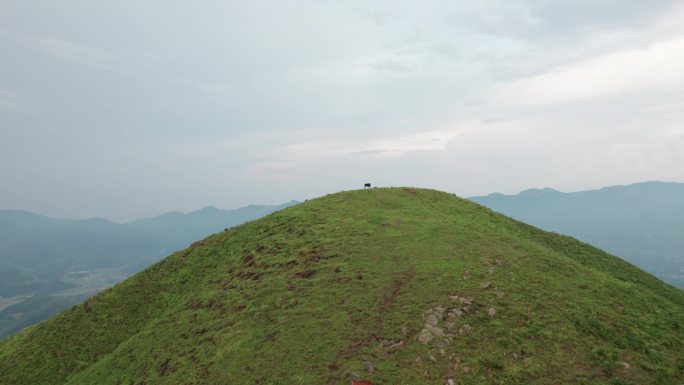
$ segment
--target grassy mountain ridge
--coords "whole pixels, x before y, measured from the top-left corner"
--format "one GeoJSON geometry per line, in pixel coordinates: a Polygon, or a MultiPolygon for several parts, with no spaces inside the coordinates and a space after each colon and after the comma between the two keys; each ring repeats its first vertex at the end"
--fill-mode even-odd
{"type": "Polygon", "coordinates": [[[505,195],[497,193],[470,199],[503,214],[544,229],[570,235],[612,253],[678,287],[684,289],[684,239],[681,232],[684,227],[684,184],[669,182],[643,182],[625,186],[612,186],[594,190],[565,193],[548,188],[527,190],[515,195],[505,195]]]}
{"type": "Polygon", "coordinates": [[[195,240],[293,204],[289,202],[283,205],[271,206],[252,205],[232,210],[207,208],[187,213],[172,213],[122,224],[99,218],[83,220],[66,220],[54,219],[24,211],[0,210],[0,338],[10,334],[80,302],[85,298],[147,267],[171,252],[188,246],[195,240]]]}
{"type": "Polygon", "coordinates": [[[684,294],[631,265],[590,246],[516,222],[476,204],[445,193],[411,188],[344,192],[309,201],[202,240],[71,309],[0,342],[0,384],[254,384],[341,384],[356,374],[380,384],[419,383],[505,384],[509,383],[668,384],[684,379],[684,294]]]}

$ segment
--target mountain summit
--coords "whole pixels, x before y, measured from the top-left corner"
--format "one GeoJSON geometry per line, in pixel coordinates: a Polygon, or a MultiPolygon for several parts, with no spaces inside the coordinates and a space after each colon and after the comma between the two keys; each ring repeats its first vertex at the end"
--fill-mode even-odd
{"type": "Polygon", "coordinates": [[[204,239],[77,306],[0,342],[0,384],[346,384],[350,378],[366,378],[376,384],[620,384],[673,383],[684,380],[684,293],[621,260],[571,238],[544,232],[449,194],[411,187],[343,192],[308,201],[204,239]]]}

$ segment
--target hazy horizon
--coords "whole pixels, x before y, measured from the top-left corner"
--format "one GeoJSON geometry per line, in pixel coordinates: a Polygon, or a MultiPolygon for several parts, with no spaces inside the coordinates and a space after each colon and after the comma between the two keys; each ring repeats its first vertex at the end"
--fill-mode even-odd
{"type": "MultiPolygon", "coordinates": [[[[299,199],[291,199],[286,201],[271,203],[249,203],[244,205],[231,207],[219,207],[212,204],[208,204],[201,207],[191,208],[186,210],[172,209],[145,216],[134,216],[127,218],[117,220],[100,216],[72,217],[55,217],[47,214],[19,208],[4,208],[0,207],[0,211],[25,211],[30,213],[53,218],[54,219],[73,220],[104,219],[114,223],[123,224],[139,220],[152,218],[166,214],[175,213],[188,214],[210,208],[221,210],[236,210],[252,206],[278,206],[294,202],[302,202],[308,199],[318,198],[324,195],[299,199]]],[[[512,192],[505,193],[500,191],[494,191],[485,193],[480,195],[459,196],[466,199],[484,197],[492,194],[517,195],[529,190],[542,189],[549,189],[563,193],[572,193],[594,191],[609,187],[630,186],[635,184],[652,183],[667,183],[684,184],[684,182],[672,181],[638,181],[636,182],[618,185],[600,186],[579,190],[561,190],[548,186],[535,186],[512,192]]],[[[415,187],[422,188],[422,186],[374,186],[377,187],[415,187]]],[[[332,191],[324,194],[336,193],[344,190],[332,191]]]]}
{"type": "Polygon", "coordinates": [[[550,3],[531,0],[442,2],[374,1],[309,2],[137,2],[95,3],[78,0],[49,3],[30,0],[7,0],[0,7],[0,158],[0,209],[20,209],[58,218],[102,217],[119,222],[175,211],[192,211],[205,206],[236,208],[251,204],[278,204],[361,187],[365,181],[381,186],[411,185],[448,191],[465,197],[499,192],[510,194],[537,186],[571,192],[652,180],[684,181],[684,6],[680,1],[566,1],[550,3]]]}

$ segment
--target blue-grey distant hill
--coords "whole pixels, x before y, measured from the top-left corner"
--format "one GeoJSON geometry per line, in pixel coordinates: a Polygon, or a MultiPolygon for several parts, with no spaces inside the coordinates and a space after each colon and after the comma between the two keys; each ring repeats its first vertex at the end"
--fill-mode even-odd
{"type": "Polygon", "coordinates": [[[474,201],[513,218],[544,229],[572,236],[619,256],[679,288],[684,288],[684,183],[646,182],[623,186],[614,186],[595,190],[566,193],[547,188],[526,190],[516,195],[491,194],[487,196],[469,198],[474,201]]]}
{"type": "Polygon", "coordinates": [[[121,224],[98,218],[83,220],[67,220],[50,218],[25,211],[13,210],[0,211],[0,338],[24,327],[40,321],[141,270],[176,250],[186,247],[192,242],[227,228],[252,220],[297,203],[293,201],[280,205],[252,205],[232,210],[226,210],[209,207],[188,213],[173,212],[154,217],[121,224]]]}

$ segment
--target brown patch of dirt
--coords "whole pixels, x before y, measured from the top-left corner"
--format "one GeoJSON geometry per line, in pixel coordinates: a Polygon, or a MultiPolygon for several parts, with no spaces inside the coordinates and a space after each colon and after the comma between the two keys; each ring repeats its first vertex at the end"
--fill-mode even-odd
{"type": "Polygon", "coordinates": [[[398,280],[394,282],[390,292],[386,293],[378,307],[378,313],[384,313],[389,306],[391,306],[399,295],[402,289],[411,281],[412,281],[416,274],[414,270],[411,270],[406,273],[398,280]]]}
{"type": "Polygon", "coordinates": [[[240,271],[237,275],[237,277],[242,279],[244,280],[248,280],[259,281],[263,275],[263,273],[257,272],[244,271],[240,271]]]}
{"type": "Polygon", "coordinates": [[[166,358],[163,363],[161,363],[157,369],[157,371],[160,377],[162,377],[166,375],[169,370],[170,358],[166,358]]]}
{"type": "Polygon", "coordinates": [[[298,258],[303,265],[309,266],[317,263],[324,258],[324,249],[321,245],[317,245],[311,250],[299,250],[298,254],[298,258]]]}
{"type": "Polygon", "coordinates": [[[294,277],[298,278],[303,279],[309,278],[316,274],[316,270],[312,269],[308,269],[308,270],[301,271],[294,274],[294,277]]]}
{"type": "MultiPolygon", "coordinates": [[[[366,335],[359,334],[355,336],[343,350],[338,352],[337,356],[333,362],[329,367],[331,373],[328,378],[330,384],[335,381],[335,373],[338,369],[337,362],[349,359],[357,355],[367,346],[372,342],[380,340],[379,332],[382,328],[385,313],[394,303],[400,295],[402,290],[414,279],[416,274],[415,270],[409,270],[396,280],[387,288],[378,305],[375,314],[372,319],[372,324],[369,326],[370,334],[366,335]]],[[[355,321],[352,314],[352,323],[360,323],[360,321],[355,321]]]]}
{"type": "Polygon", "coordinates": [[[247,255],[243,256],[242,260],[245,266],[253,266],[254,264],[254,258],[252,254],[251,253],[249,254],[245,254],[247,255]]]}

